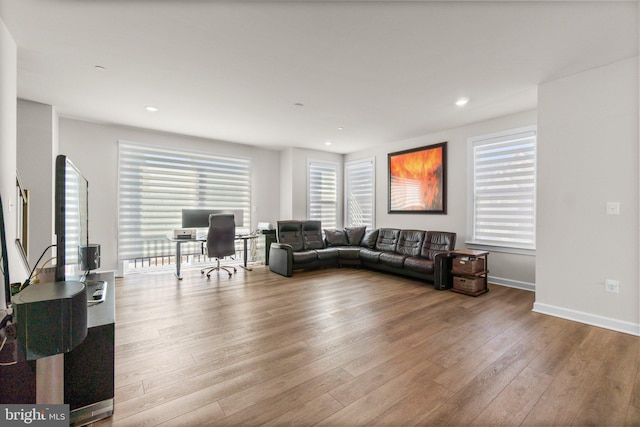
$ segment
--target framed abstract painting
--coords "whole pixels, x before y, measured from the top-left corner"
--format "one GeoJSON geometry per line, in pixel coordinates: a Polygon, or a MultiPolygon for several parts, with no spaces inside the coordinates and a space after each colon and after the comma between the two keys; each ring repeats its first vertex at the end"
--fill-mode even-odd
{"type": "Polygon", "coordinates": [[[446,168],[447,158],[446,154],[447,142],[388,154],[389,198],[388,213],[421,213],[446,214],[446,168]]]}

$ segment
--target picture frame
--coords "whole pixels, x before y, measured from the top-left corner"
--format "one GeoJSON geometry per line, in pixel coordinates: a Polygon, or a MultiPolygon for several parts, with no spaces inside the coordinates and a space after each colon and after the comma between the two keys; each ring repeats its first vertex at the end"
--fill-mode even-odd
{"type": "Polygon", "coordinates": [[[396,152],[388,154],[388,170],[389,182],[388,213],[404,213],[447,214],[447,142],[442,142],[437,144],[396,152]]]}

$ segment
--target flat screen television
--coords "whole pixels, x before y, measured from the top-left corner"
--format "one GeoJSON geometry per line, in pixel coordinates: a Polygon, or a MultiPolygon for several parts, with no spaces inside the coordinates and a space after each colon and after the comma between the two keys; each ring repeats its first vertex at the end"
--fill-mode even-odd
{"type": "Polygon", "coordinates": [[[55,229],[57,249],[55,278],[58,282],[81,276],[86,272],[81,272],[81,261],[80,254],[81,248],[89,248],[89,242],[88,229],[89,225],[88,214],[88,181],[74,164],[63,154],[56,157],[55,178],[55,229]]]}
{"type": "Polygon", "coordinates": [[[0,309],[5,308],[9,306],[11,301],[10,284],[9,272],[8,257],[6,239],[5,227],[3,210],[2,199],[0,195],[0,266],[0,273],[3,278],[3,283],[5,295],[5,307],[0,306],[0,309]]]}

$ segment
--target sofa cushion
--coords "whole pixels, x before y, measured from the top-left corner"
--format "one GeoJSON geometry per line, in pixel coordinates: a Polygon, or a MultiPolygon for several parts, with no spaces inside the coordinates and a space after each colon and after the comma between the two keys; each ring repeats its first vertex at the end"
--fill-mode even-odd
{"type": "Polygon", "coordinates": [[[400,233],[400,229],[385,228],[381,228],[379,231],[378,236],[375,247],[376,250],[387,252],[395,252],[397,245],[398,238],[400,233]]]}
{"type": "Polygon", "coordinates": [[[348,243],[351,246],[359,246],[365,234],[366,226],[360,227],[345,227],[344,231],[347,237],[348,243]]]}
{"type": "Polygon", "coordinates": [[[434,262],[435,261],[420,257],[407,257],[404,262],[404,268],[408,270],[423,273],[429,274],[433,273],[434,269],[434,262]]]}
{"type": "Polygon", "coordinates": [[[336,248],[338,249],[339,257],[340,260],[357,260],[361,257],[359,257],[360,251],[360,247],[339,247],[341,248],[336,248]]]}
{"type": "Polygon", "coordinates": [[[294,252],[303,250],[304,246],[302,235],[302,225],[300,221],[296,220],[277,221],[277,234],[278,243],[289,244],[294,252]]]}
{"type": "Polygon", "coordinates": [[[317,254],[315,250],[308,250],[310,251],[305,251],[293,252],[293,263],[296,264],[301,264],[310,263],[315,261],[318,259],[317,254]]]}
{"type": "Polygon", "coordinates": [[[378,263],[379,261],[380,256],[381,252],[376,250],[363,248],[360,251],[359,256],[362,261],[370,263],[378,263]]]}
{"type": "Polygon", "coordinates": [[[327,244],[328,247],[343,246],[348,246],[348,240],[344,230],[329,230],[325,229],[324,231],[327,244]]]}
{"type": "Polygon", "coordinates": [[[392,267],[401,268],[403,267],[405,259],[407,258],[407,255],[395,253],[387,252],[381,252],[379,260],[380,260],[380,264],[384,264],[392,267]]]}
{"type": "Polygon", "coordinates": [[[337,259],[339,255],[338,248],[325,248],[323,249],[318,249],[315,251],[318,259],[320,260],[324,260],[337,259]]]}
{"type": "Polygon", "coordinates": [[[377,240],[378,234],[378,229],[373,229],[375,230],[366,230],[364,235],[360,243],[360,246],[363,247],[370,249],[373,249],[377,240]]]}
{"type": "Polygon", "coordinates": [[[420,254],[421,257],[433,260],[437,254],[446,251],[451,251],[455,249],[456,233],[436,231],[427,231],[420,254]]]}
{"type": "Polygon", "coordinates": [[[321,221],[313,220],[306,220],[302,222],[302,233],[304,245],[304,250],[315,249],[320,249],[324,248],[324,243],[322,235],[321,221]]]}
{"type": "Polygon", "coordinates": [[[420,254],[425,235],[425,231],[421,230],[401,230],[398,240],[396,251],[396,253],[402,254],[410,256],[419,256],[420,254]]]}

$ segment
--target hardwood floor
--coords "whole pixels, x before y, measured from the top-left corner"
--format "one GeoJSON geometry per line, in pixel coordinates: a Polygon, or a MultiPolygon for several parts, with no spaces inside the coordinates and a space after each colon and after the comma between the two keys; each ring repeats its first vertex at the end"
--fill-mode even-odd
{"type": "Polygon", "coordinates": [[[96,425],[132,426],[259,425],[505,425],[509,426],[590,425],[640,425],[640,338],[531,312],[534,293],[490,285],[491,292],[476,298],[434,289],[416,281],[358,269],[331,269],[296,273],[291,279],[278,276],[259,266],[249,273],[241,269],[230,280],[225,273],[207,280],[197,270],[187,271],[181,283],[169,273],[126,276],[116,281],[116,383],[114,416],[96,425]]]}

